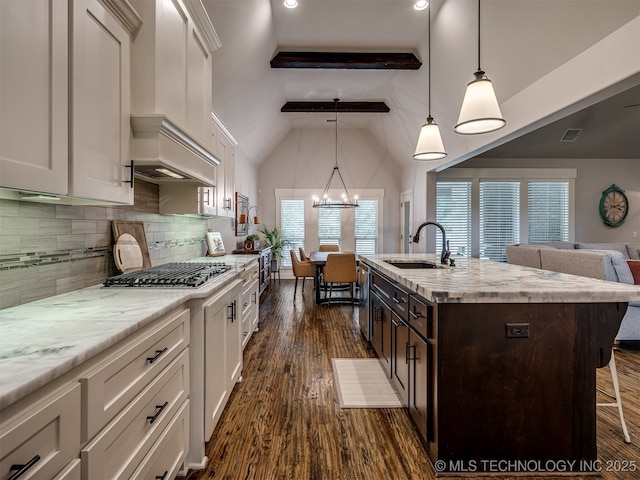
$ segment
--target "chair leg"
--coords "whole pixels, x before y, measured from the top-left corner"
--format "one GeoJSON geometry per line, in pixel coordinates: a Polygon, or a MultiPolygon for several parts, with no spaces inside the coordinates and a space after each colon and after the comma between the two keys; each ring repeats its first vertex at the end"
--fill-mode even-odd
{"type": "Polygon", "coordinates": [[[304,290],[305,278],[307,277],[303,277],[302,286],[302,291],[304,294],[304,290]]]}
{"type": "Polygon", "coordinates": [[[332,291],[333,287],[333,283],[330,283],[329,288],[329,296],[328,305],[331,305],[332,291]]]}
{"type": "Polygon", "coordinates": [[[617,407],[623,432],[624,442],[630,445],[631,441],[624,418],[623,411],[616,366],[614,350],[612,352],[609,364],[614,391],[614,395],[613,396],[601,390],[600,391],[614,400],[615,400],[615,403],[597,403],[597,406],[612,406],[617,407]]]}
{"type": "Polygon", "coordinates": [[[297,290],[298,277],[295,278],[294,294],[294,298],[295,298],[297,290]]]}

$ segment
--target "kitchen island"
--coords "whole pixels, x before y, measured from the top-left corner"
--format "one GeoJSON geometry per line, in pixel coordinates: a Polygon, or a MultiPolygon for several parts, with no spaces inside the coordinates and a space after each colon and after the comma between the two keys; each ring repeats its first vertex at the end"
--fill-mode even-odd
{"type": "Polygon", "coordinates": [[[551,474],[563,472],[592,473],[596,459],[596,368],[607,365],[613,341],[629,301],[640,300],[640,291],[637,287],[559,273],[475,259],[456,259],[456,267],[441,266],[433,254],[384,254],[359,258],[371,268],[370,288],[372,344],[403,398],[425,442],[428,454],[438,475],[483,474],[551,474]],[[387,261],[430,263],[439,268],[401,268],[387,261]]]}

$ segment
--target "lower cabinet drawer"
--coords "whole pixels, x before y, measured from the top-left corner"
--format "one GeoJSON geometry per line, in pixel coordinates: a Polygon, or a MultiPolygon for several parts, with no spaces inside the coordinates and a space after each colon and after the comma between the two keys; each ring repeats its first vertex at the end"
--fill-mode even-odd
{"type": "Polygon", "coordinates": [[[141,333],[113,352],[112,356],[82,378],[83,398],[82,441],[88,441],[110,421],[163,369],[189,344],[189,309],[180,309],[155,322],[153,329],[141,333]]]}
{"type": "Polygon", "coordinates": [[[69,461],[77,456],[80,446],[80,419],[81,391],[79,383],[74,383],[10,418],[3,418],[0,427],[0,470],[7,479],[22,469],[24,473],[18,478],[23,479],[43,479],[52,478],[62,471],[69,461]],[[13,469],[12,466],[21,466],[13,469]]]}
{"type": "Polygon", "coordinates": [[[189,395],[189,349],[186,349],[110,423],[81,451],[83,479],[103,479],[128,478],[140,463],[151,447],[155,444],[165,428],[172,420],[189,395]]]}
{"type": "Polygon", "coordinates": [[[74,459],[65,466],[64,469],[52,480],[81,480],[81,459],[74,459]]]}
{"type": "Polygon", "coordinates": [[[157,479],[170,480],[175,478],[179,471],[181,466],[185,463],[189,444],[189,400],[187,400],[156,443],[131,477],[132,479],[159,480],[157,479]]]}

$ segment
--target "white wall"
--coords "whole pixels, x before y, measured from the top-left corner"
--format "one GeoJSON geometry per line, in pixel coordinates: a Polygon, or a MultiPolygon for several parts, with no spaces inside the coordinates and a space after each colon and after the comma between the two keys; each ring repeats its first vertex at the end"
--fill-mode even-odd
{"type": "Polygon", "coordinates": [[[640,243],[640,159],[492,159],[476,158],[458,165],[463,168],[540,168],[544,169],[557,168],[574,168],[578,171],[575,183],[575,240],[587,242],[607,242],[640,243]],[[625,224],[616,228],[608,227],[603,223],[599,214],[599,204],[602,192],[614,183],[624,190],[629,200],[629,211],[625,224]],[[637,237],[633,238],[633,232],[637,232],[637,237]]]}
{"type": "MultiPolygon", "coordinates": [[[[296,189],[307,188],[317,190],[318,194],[322,192],[328,180],[335,162],[335,130],[329,127],[324,128],[293,129],[259,167],[257,183],[259,191],[258,199],[261,221],[271,228],[276,224],[276,207],[275,188],[296,189]]],[[[384,224],[383,243],[385,252],[399,252],[400,216],[400,170],[368,130],[360,129],[340,129],[338,136],[338,162],[341,173],[348,189],[364,189],[369,188],[384,189],[384,224]]],[[[335,176],[332,187],[337,187],[335,176]]]]}

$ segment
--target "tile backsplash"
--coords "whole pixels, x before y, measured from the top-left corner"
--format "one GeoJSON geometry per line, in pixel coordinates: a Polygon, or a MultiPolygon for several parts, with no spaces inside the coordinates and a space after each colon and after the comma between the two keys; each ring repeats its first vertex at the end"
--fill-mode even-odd
{"type": "Polygon", "coordinates": [[[231,220],[202,217],[158,214],[158,185],[138,181],[136,187],[134,206],[69,206],[0,199],[0,309],[17,305],[101,283],[109,276],[118,274],[112,254],[113,241],[111,220],[143,221],[152,265],[187,260],[207,254],[203,236],[209,227],[222,233],[226,249],[229,253],[237,246],[231,220]]]}

